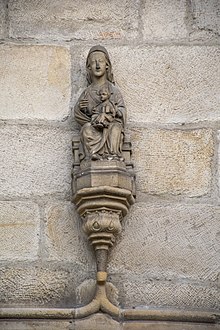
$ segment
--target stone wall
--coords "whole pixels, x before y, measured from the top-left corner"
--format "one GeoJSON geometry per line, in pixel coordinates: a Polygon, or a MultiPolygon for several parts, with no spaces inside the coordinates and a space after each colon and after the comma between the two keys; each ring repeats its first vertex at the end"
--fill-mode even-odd
{"type": "Polygon", "coordinates": [[[85,86],[85,59],[90,47],[100,43],[108,48],[116,81],[123,94],[128,112],[127,135],[131,137],[137,184],[137,200],[123,224],[123,231],[110,257],[109,270],[109,291],[111,300],[123,307],[137,307],[150,306],[220,311],[220,291],[219,247],[220,239],[220,193],[219,189],[220,151],[220,2],[216,0],[135,0],[108,1],[62,0],[0,0],[0,7],[0,164],[0,303],[2,307],[22,306],[67,307],[87,303],[94,291],[95,261],[82,230],[80,221],[71,202],[71,169],[72,165],[71,138],[78,135],[79,129],[71,115],[71,109],[85,86]]]}

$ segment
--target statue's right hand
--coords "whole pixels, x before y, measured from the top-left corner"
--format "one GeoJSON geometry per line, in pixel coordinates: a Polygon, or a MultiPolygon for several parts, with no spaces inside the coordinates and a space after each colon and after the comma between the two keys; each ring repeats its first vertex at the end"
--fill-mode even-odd
{"type": "Polygon", "coordinates": [[[88,100],[84,99],[79,102],[79,106],[80,110],[86,110],[88,107],[88,100]]]}

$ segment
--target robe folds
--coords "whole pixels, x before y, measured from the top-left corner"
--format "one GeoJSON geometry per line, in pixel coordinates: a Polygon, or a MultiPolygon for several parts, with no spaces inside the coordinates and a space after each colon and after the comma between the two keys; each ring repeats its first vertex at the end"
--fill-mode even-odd
{"type": "Polygon", "coordinates": [[[95,154],[101,157],[111,155],[121,156],[122,147],[124,135],[124,128],[126,120],[126,111],[123,99],[119,89],[107,80],[104,85],[101,86],[89,85],[81,95],[74,109],[75,120],[81,125],[79,154],[80,160],[87,159],[91,159],[91,156],[95,154]],[[112,103],[116,111],[116,115],[113,121],[108,126],[101,129],[96,127],[91,124],[91,120],[94,109],[100,106],[101,102],[99,92],[103,87],[108,89],[110,93],[109,101],[112,103]],[[86,110],[80,110],[79,104],[81,100],[88,100],[88,106],[86,110]]]}

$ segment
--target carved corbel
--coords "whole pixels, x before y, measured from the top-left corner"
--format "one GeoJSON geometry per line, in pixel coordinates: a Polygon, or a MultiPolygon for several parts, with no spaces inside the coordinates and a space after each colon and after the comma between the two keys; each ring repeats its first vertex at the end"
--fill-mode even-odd
{"type": "Polygon", "coordinates": [[[97,269],[97,286],[95,296],[91,303],[86,306],[76,309],[76,317],[85,317],[100,310],[114,316],[119,316],[119,309],[108,300],[106,293],[107,267],[109,249],[115,244],[116,238],[121,230],[121,222],[134,202],[135,189],[133,167],[130,159],[131,153],[131,146],[129,142],[125,141],[124,134],[126,115],[126,111],[120,91],[115,87],[110,60],[106,48],[99,46],[95,46],[90,49],[86,62],[88,86],[79,99],[75,107],[75,119],[81,126],[80,138],[73,141],[74,164],[73,169],[73,201],[82,220],[84,230],[95,252],[97,269]]]}

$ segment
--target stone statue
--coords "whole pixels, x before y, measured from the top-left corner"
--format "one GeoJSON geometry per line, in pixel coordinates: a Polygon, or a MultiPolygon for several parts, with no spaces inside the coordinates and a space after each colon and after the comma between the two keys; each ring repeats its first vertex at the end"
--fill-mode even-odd
{"type": "Polygon", "coordinates": [[[86,62],[87,78],[88,86],[81,95],[74,109],[76,121],[82,126],[80,134],[80,147],[79,154],[80,160],[116,160],[123,161],[122,152],[122,147],[124,136],[124,129],[126,118],[126,111],[123,99],[119,89],[115,86],[113,76],[111,62],[107,50],[101,46],[95,46],[90,49],[86,62]]]}
{"type": "Polygon", "coordinates": [[[87,305],[76,310],[76,314],[80,319],[100,310],[114,316],[120,315],[120,310],[109,301],[106,290],[107,280],[107,267],[109,251],[116,242],[116,238],[121,230],[121,221],[128,212],[130,207],[134,202],[135,191],[133,167],[131,160],[131,144],[124,136],[124,132],[126,117],[126,111],[121,93],[114,84],[111,63],[106,49],[100,45],[90,48],[86,63],[88,86],[80,97],[75,107],[75,119],[81,126],[80,139],[74,138],[72,142],[74,160],[72,173],[73,201],[81,218],[84,232],[86,233],[95,253],[97,270],[96,279],[96,292],[93,300],[87,305]]]}

